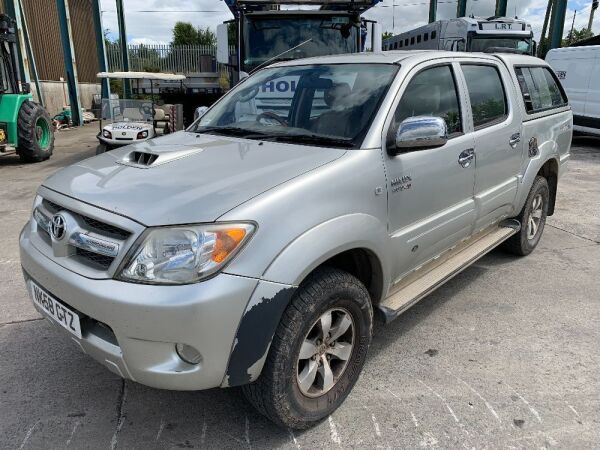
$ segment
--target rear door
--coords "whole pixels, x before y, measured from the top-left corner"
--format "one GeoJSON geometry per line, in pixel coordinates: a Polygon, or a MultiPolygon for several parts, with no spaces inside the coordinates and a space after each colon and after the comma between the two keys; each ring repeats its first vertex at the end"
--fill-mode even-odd
{"type": "Polygon", "coordinates": [[[520,169],[524,158],[523,151],[521,116],[516,103],[516,93],[509,73],[505,66],[490,60],[486,61],[477,60],[472,62],[468,61],[461,62],[461,68],[469,98],[469,118],[472,123],[475,147],[476,163],[474,198],[477,212],[476,231],[508,216],[512,211],[518,187],[520,169]]]}

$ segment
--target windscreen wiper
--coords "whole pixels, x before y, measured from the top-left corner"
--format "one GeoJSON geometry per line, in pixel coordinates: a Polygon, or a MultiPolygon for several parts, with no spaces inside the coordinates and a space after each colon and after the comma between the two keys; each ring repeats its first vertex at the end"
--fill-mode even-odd
{"type": "Polygon", "coordinates": [[[339,138],[314,134],[276,134],[271,135],[267,135],[263,138],[264,140],[305,144],[311,144],[328,145],[332,147],[349,148],[355,147],[353,141],[350,139],[339,138]]]}
{"type": "Polygon", "coordinates": [[[201,127],[194,130],[195,133],[200,133],[219,134],[228,136],[232,136],[244,138],[255,137],[261,137],[265,134],[260,132],[246,129],[238,127],[230,126],[207,126],[205,127],[201,127]]]}

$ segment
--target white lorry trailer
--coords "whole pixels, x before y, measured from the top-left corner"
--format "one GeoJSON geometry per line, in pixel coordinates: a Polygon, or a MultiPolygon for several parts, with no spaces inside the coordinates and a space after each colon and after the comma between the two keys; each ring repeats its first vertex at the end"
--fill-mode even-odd
{"type": "Polygon", "coordinates": [[[462,17],[445,20],[440,20],[386,39],[383,43],[383,50],[435,50],[481,52],[490,51],[505,51],[509,49],[514,52],[535,55],[535,44],[531,25],[525,21],[516,18],[498,17],[483,18],[475,17],[462,17]]]}

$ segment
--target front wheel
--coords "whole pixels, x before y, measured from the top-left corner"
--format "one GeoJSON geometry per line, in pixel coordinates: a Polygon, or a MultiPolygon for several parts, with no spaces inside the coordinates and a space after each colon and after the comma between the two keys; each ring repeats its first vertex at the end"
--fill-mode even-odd
{"type": "Polygon", "coordinates": [[[363,367],[371,340],[373,313],[369,294],[364,285],[351,274],[332,268],[324,268],[315,272],[299,288],[285,312],[273,339],[272,345],[260,378],[252,384],[243,387],[244,395],[259,411],[278,425],[295,429],[302,429],[310,427],[329,415],[339,407],[353,388],[363,367]]]}
{"type": "Polygon", "coordinates": [[[521,230],[504,243],[504,248],[508,251],[519,256],[525,256],[531,253],[537,246],[542,236],[546,221],[548,211],[550,195],[547,180],[543,177],[537,176],[534,182],[522,211],[517,218],[521,224],[521,230]]]}

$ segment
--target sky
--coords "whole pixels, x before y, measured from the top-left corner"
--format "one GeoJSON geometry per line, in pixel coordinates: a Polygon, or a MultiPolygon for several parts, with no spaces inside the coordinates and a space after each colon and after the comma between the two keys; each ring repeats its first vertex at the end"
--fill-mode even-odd
{"type": "MultiPolygon", "coordinates": [[[[175,2],[167,2],[163,0],[124,0],[128,42],[132,44],[168,44],[171,40],[171,30],[177,21],[189,22],[198,27],[215,29],[218,24],[233,18],[223,0],[179,0],[175,2]]],[[[365,14],[366,18],[378,21],[384,30],[397,34],[425,24],[428,18],[428,0],[385,0],[365,14]]],[[[508,0],[508,13],[528,20],[532,25],[537,40],[541,32],[548,0],[508,0]]],[[[577,29],[587,26],[592,0],[569,0],[565,30],[565,34],[569,31],[575,10],[577,10],[575,25],[577,29]]],[[[115,0],[101,0],[103,23],[104,28],[109,30],[109,35],[114,38],[118,35],[115,0]]],[[[467,15],[492,16],[495,8],[495,0],[467,0],[467,15]]],[[[448,0],[438,0],[438,19],[451,18],[456,13],[456,1],[448,0]]],[[[594,34],[600,34],[600,10],[597,10],[593,28],[594,34]]]]}

